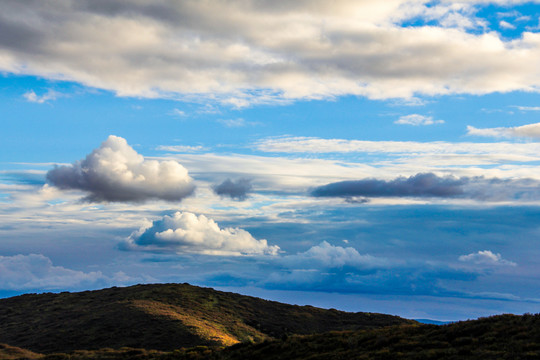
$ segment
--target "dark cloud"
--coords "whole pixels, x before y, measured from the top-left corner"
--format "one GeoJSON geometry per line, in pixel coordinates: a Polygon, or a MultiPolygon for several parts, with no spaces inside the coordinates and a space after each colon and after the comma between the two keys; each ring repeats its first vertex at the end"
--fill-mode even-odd
{"type": "Polygon", "coordinates": [[[187,171],[182,165],[175,161],[165,161],[147,160],[130,147],[125,139],[112,135],[84,159],[68,166],[62,166],[56,167],[48,172],[46,177],[49,182],[60,189],[73,189],[82,190],[90,193],[84,200],[91,201],[116,201],[139,202],[155,199],[170,201],[178,201],[192,194],[195,188],[187,171]]]}
{"type": "Polygon", "coordinates": [[[252,188],[251,180],[249,179],[241,178],[233,182],[231,179],[227,179],[220,184],[213,186],[213,189],[216,194],[222,196],[228,196],[232,199],[242,201],[246,199],[248,195],[252,188]]]}
{"type": "Polygon", "coordinates": [[[446,177],[440,177],[432,173],[422,173],[407,178],[400,177],[390,181],[370,179],[336,182],[316,188],[310,193],[316,197],[343,197],[350,198],[359,196],[368,197],[461,197],[464,193],[463,186],[468,180],[464,178],[446,177]]]}
{"type": "Polygon", "coordinates": [[[368,179],[337,182],[318,187],[311,191],[311,195],[317,197],[343,197],[348,202],[357,202],[356,199],[375,197],[423,197],[446,198],[459,198],[483,201],[508,201],[512,200],[533,201],[540,200],[540,181],[533,179],[506,179],[478,177],[459,177],[449,176],[441,177],[431,173],[422,173],[409,177],[399,177],[393,180],[368,179]]]}

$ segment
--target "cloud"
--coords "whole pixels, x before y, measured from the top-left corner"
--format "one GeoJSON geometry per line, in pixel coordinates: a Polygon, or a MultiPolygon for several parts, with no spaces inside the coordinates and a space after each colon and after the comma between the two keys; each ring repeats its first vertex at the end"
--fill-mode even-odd
{"type": "MultiPolygon", "coordinates": [[[[210,99],[235,106],[300,99],[326,99],[344,95],[355,95],[373,98],[408,98],[423,94],[429,95],[463,93],[478,94],[519,90],[538,91],[540,71],[536,65],[540,52],[540,34],[525,31],[518,39],[507,40],[485,27],[487,20],[477,17],[476,6],[486,1],[461,2],[417,0],[359,1],[337,0],[330,5],[323,1],[295,1],[277,5],[272,1],[223,1],[210,4],[197,1],[166,2],[159,1],[148,4],[134,0],[111,4],[91,0],[65,1],[44,0],[27,3],[4,1],[0,7],[0,71],[39,76],[50,79],[74,81],[93,87],[110,90],[121,96],[180,98],[190,100],[210,99]],[[411,20],[427,25],[401,26],[411,20]]],[[[496,1],[502,5],[515,5],[516,1],[496,1]]]]}
{"type": "Polygon", "coordinates": [[[311,195],[317,197],[353,197],[357,196],[374,197],[455,197],[463,195],[463,187],[465,180],[452,177],[440,177],[431,173],[422,173],[407,178],[401,177],[389,181],[374,179],[370,179],[338,182],[318,187],[311,192],[311,195]]]}
{"type": "Polygon", "coordinates": [[[169,152],[189,153],[202,151],[206,150],[206,148],[200,145],[195,146],[179,145],[175,145],[167,146],[161,145],[156,148],[156,150],[168,151],[169,152]]]}
{"type": "Polygon", "coordinates": [[[172,115],[180,117],[185,117],[188,115],[185,112],[185,111],[175,108],[171,113],[172,115]]]}
{"type": "Polygon", "coordinates": [[[50,100],[56,100],[57,98],[60,94],[56,92],[53,90],[49,89],[47,92],[40,96],[38,95],[32,90],[31,90],[22,95],[27,101],[41,104],[46,102],[50,100]]]}
{"type": "Polygon", "coordinates": [[[444,281],[448,279],[455,280],[471,281],[477,279],[477,274],[466,269],[453,269],[446,265],[426,262],[416,262],[405,259],[387,259],[359,253],[356,249],[349,247],[334,246],[323,240],[319,245],[313,246],[306,251],[276,259],[277,269],[259,281],[260,286],[272,289],[288,289],[295,290],[350,293],[392,294],[448,296],[455,296],[459,293],[445,287],[444,281]]]}
{"type": "Polygon", "coordinates": [[[488,250],[480,251],[476,253],[472,253],[467,255],[463,255],[459,257],[459,261],[478,265],[499,266],[516,266],[517,264],[513,262],[503,259],[499,253],[494,253],[488,250]]]}
{"type": "Polygon", "coordinates": [[[508,29],[512,30],[517,28],[512,24],[506,21],[502,20],[499,22],[499,26],[503,29],[508,29]]]}
{"type": "Polygon", "coordinates": [[[170,216],[166,216],[132,233],[121,245],[122,249],[164,252],[186,253],[212,255],[227,256],[254,255],[277,255],[280,249],[274,245],[268,245],[266,239],[257,240],[247,231],[237,228],[227,228],[221,229],[215,221],[202,215],[198,216],[189,212],[177,212],[170,216]]]}
{"type": "Polygon", "coordinates": [[[513,106],[516,107],[518,110],[523,111],[540,111],[540,106],[513,106]]]}
{"type": "Polygon", "coordinates": [[[27,255],[0,256],[0,287],[1,290],[57,289],[80,288],[102,284],[110,283],[111,279],[105,276],[100,272],[91,272],[87,273],[69,269],[59,266],[54,266],[50,259],[40,254],[31,254],[27,255]]]}
{"type": "Polygon", "coordinates": [[[378,266],[388,265],[388,261],[384,259],[374,257],[370,255],[366,255],[360,254],[357,250],[352,247],[346,247],[336,246],[324,241],[312,247],[306,251],[293,255],[284,256],[284,263],[294,267],[313,268],[313,267],[326,269],[350,267],[359,269],[368,268],[372,268],[378,266]]]}
{"type": "Polygon", "coordinates": [[[245,200],[252,188],[251,179],[241,178],[236,180],[236,182],[231,180],[232,179],[227,179],[221,183],[213,186],[213,190],[217,195],[224,196],[228,196],[232,199],[235,199],[241,201],[245,200]]]}
{"type": "Polygon", "coordinates": [[[264,139],[252,145],[257,149],[264,152],[277,153],[350,153],[354,152],[361,153],[406,154],[422,154],[437,155],[446,154],[451,155],[458,154],[462,156],[470,154],[515,154],[532,156],[540,151],[540,144],[530,143],[517,144],[504,142],[494,143],[450,142],[437,141],[433,142],[391,141],[373,141],[338,139],[329,139],[305,137],[294,137],[284,136],[264,139]]]}
{"type": "Polygon", "coordinates": [[[515,127],[505,127],[487,128],[479,129],[472,126],[467,126],[467,135],[476,136],[488,137],[501,138],[512,138],[516,137],[527,138],[533,138],[535,139],[540,138],[540,123],[531,124],[515,127]]]}
{"type": "Polygon", "coordinates": [[[479,177],[459,177],[449,176],[441,177],[431,173],[421,173],[408,177],[401,177],[391,180],[370,179],[341,181],[317,187],[310,194],[315,197],[341,197],[348,200],[360,197],[399,197],[454,198],[469,199],[481,201],[540,201],[540,181],[532,179],[504,179],[479,177]]]}
{"type": "Polygon", "coordinates": [[[412,114],[410,115],[402,116],[397,120],[393,123],[400,124],[412,125],[414,126],[425,125],[440,124],[445,122],[442,120],[433,120],[433,117],[416,114],[412,114]]]}
{"type": "Polygon", "coordinates": [[[242,118],[239,118],[235,119],[221,119],[217,121],[219,122],[227,127],[243,127],[247,125],[248,123],[242,118]]]}
{"type": "Polygon", "coordinates": [[[62,166],[56,167],[48,172],[46,177],[49,182],[60,189],[73,189],[82,190],[90,193],[84,200],[91,201],[121,201],[140,202],[155,199],[170,201],[179,201],[193,193],[194,186],[187,170],[176,161],[168,160],[164,161],[146,160],[131,147],[124,138],[111,135],[100,147],[94,150],[82,160],[76,162],[69,166],[62,166]]]}

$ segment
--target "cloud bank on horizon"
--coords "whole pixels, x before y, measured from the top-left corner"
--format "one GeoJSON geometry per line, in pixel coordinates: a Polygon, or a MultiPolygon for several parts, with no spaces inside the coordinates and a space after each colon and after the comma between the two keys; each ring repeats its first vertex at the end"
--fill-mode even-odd
{"type": "Polygon", "coordinates": [[[121,96],[181,98],[215,98],[224,103],[239,107],[255,103],[277,102],[298,99],[322,99],[345,95],[359,95],[374,99],[409,98],[417,94],[433,95],[450,94],[483,94],[515,90],[539,92],[540,74],[536,60],[540,55],[540,36],[532,26],[515,39],[507,39],[490,30],[485,19],[477,15],[480,7],[492,3],[502,7],[528,2],[504,0],[491,1],[477,0],[467,2],[416,0],[367,1],[355,2],[342,0],[329,4],[324,1],[299,1],[277,4],[273,1],[224,1],[209,3],[191,0],[178,2],[160,1],[145,4],[138,1],[104,2],[47,0],[27,2],[3,1],[0,19],[0,70],[11,73],[32,75],[61,80],[70,80],[89,86],[112,91],[121,96]]]}

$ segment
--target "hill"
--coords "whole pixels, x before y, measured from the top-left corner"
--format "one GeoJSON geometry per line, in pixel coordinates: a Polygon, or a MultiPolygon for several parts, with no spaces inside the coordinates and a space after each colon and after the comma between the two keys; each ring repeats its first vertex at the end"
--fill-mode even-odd
{"type": "Polygon", "coordinates": [[[108,348],[118,349],[125,347],[161,350],[172,350],[184,347],[205,346],[227,346],[239,343],[264,341],[295,334],[313,334],[336,330],[348,330],[369,329],[391,325],[415,323],[395,316],[369,313],[350,313],[307,306],[298,306],[183,284],[154,284],[72,293],[62,293],[28,294],[0,300],[0,342],[41,353],[46,353],[108,348]]]}
{"type": "Polygon", "coordinates": [[[289,359],[294,360],[361,359],[447,359],[452,360],[475,359],[540,359],[540,315],[502,315],[439,326],[435,325],[406,325],[367,330],[334,332],[303,336],[292,336],[284,340],[276,340],[255,344],[234,346],[217,354],[211,359],[232,360],[256,359],[260,360],[289,359]]]}

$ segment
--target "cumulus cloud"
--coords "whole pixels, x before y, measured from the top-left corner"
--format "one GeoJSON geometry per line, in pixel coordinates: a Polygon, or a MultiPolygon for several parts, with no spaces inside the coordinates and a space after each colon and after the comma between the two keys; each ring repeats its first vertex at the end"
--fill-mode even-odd
{"type": "MultiPolygon", "coordinates": [[[[535,123],[516,127],[507,127],[485,128],[480,129],[472,126],[467,126],[467,135],[487,137],[502,138],[512,138],[516,137],[540,139],[540,123],[535,123]]],[[[531,108],[526,109],[531,111],[531,108]]]]}
{"type": "MultiPolygon", "coordinates": [[[[121,96],[166,97],[189,99],[199,99],[204,96],[238,107],[259,103],[297,99],[319,99],[351,94],[376,98],[408,98],[418,94],[485,93],[519,90],[538,91],[540,71],[536,65],[540,54],[540,34],[525,31],[518,39],[506,40],[495,32],[483,29],[488,22],[475,15],[475,6],[487,1],[469,1],[465,2],[416,0],[360,1],[292,1],[277,5],[274,1],[222,1],[210,4],[198,1],[171,2],[160,0],[147,4],[136,0],[108,3],[91,0],[69,1],[45,0],[31,2],[3,1],[0,7],[0,70],[11,73],[37,75],[47,78],[76,81],[90,86],[114,91],[121,96]],[[401,26],[410,19],[427,24],[423,26],[401,26]]],[[[517,2],[493,0],[501,5],[517,2]]]]}
{"type": "Polygon", "coordinates": [[[0,289],[2,290],[57,289],[66,289],[76,287],[82,287],[93,286],[100,284],[110,283],[109,279],[100,272],[92,272],[86,273],[81,271],[77,271],[54,265],[50,259],[40,254],[31,254],[27,255],[0,256],[0,289]]]}
{"type": "Polygon", "coordinates": [[[442,264],[410,262],[405,259],[387,259],[360,253],[352,247],[335,246],[324,241],[303,252],[293,255],[284,256],[279,261],[280,268],[259,281],[262,286],[273,289],[288,289],[314,291],[352,293],[413,294],[417,295],[456,296],[456,292],[445,288],[444,279],[471,281],[477,278],[477,274],[466,269],[454,269],[442,264]]]}
{"type": "Polygon", "coordinates": [[[276,255],[280,250],[278,246],[268,244],[264,239],[258,240],[245,230],[237,228],[220,228],[216,222],[203,215],[198,216],[189,212],[177,212],[170,216],[166,216],[132,233],[121,245],[122,249],[164,252],[186,253],[228,256],[251,255],[276,255]]]}
{"type": "Polygon", "coordinates": [[[228,196],[232,199],[235,199],[241,201],[245,200],[252,188],[251,179],[241,178],[234,181],[228,178],[221,183],[213,186],[213,190],[217,195],[224,196],[228,196]]]}
{"type": "Polygon", "coordinates": [[[431,173],[421,173],[408,177],[399,177],[393,180],[368,179],[343,181],[332,183],[318,187],[311,191],[311,195],[317,197],[342,197],[346,199],[354,199],[358,197],[406,197],[451,198],[473,199],[480,201],[513,201],[517,200],[528,201],[540,201],[540,181],[532,179],[504,179],[479,177],[459,177],[449,176],[441,177],[431,173]]]}
{"type": "Polygon", "coordinates": [[[292,266],[309,268],[313,267],[326,269],[350,267],[357,268],[369,268],[377,266],[382,266],[388,264],[387,260],[374,257],[367,254],[360,254],[357,250],[352,247],[346,247],[336,246],[324,241],[312,247],[306,251],[293,255],[284,256],[284,263],[292,266]]]}
{"type": "Polygon", "coordinates": [[[170,160],[165,161],[147,160],[130,147],[125,139],[112,135],[84,159],[67,166],[58,166],[48,172],[46,177],[50,183],[61,189],[79,189],[90,193],[84,200],[91,201],[123,201],[140,202],[152,199],[159,199],[169,201],[179,201],[194,192],[194,186],[187,170],[178,162],[170,160]]]}
{"type": "Polygon", "coordinates": [[[445,122],[442,120],[433,120],[433,117],[429,116],[426,116],[418,114],[412,114],[410,115],[402,116],[397,120],[393,123],[400,124],[412,125],[414,126],[425,125],[440,124],[445,122]]]}
{"type": "Polygon", "coordinates": [[[476,253],[472,253],[467,255],[463,255],[459,257],[459,261],[478,265],[497,266],[516,266],[517,264],[511,261],[506,260],[502,258],[502,256],[498,253],[494,253],[488,249],[483,251],[479,251],[476,253]]]}

